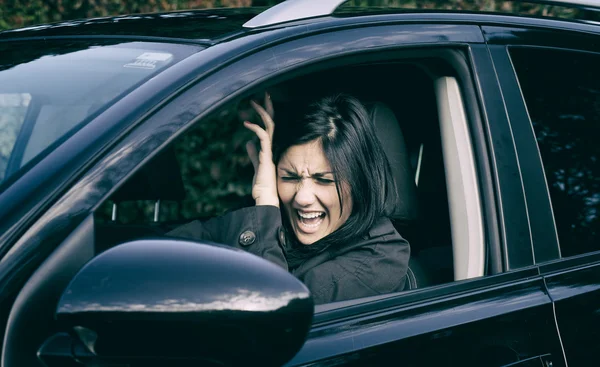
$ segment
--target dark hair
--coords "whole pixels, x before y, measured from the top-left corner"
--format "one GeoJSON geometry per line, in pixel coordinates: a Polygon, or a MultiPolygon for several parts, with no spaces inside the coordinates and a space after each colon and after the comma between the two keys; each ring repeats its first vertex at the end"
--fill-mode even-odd
{"type": "Polygon", "coordinates": [[[276,126],[273,146],[276,165],[289,147],[317,140],[321,142],[324,154],[330,164],[336,180],[336,186],[342,209],[343,205],[340,183],[345,182],[349,188],[353,204],[352,211],[349,218],[338,230],[326,237],[327,243],[343,244],[359,236],[365,235],[379,217],[388,215],[386,208],[393,208],[397,198],[396,188],[387,158],[376,135],[374,124],[365,108],[358,99],[344,94],[338,94],[325,97],[309,105],[307,110],[295,119],[289,119],[282,127],[276,126]]]}

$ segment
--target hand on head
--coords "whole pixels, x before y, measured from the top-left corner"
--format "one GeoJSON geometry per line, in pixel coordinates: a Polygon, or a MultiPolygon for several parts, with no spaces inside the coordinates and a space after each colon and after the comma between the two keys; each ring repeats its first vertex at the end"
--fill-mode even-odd
{"type": "Polygon", "coordinates": [[[256,205],[271,205],[279,207],[279,200],[277,190],[276,169],[273,161],[272,148],[272,142],[275,126],[274,119],[274,108],[270,96],[265,92],[264,107],[252,100],[251,105],[260,117],[264,125],[264,129],[257,124],[245,121],[244,126],[256,134],[260,143],[260,149],[250,140],[246,145],[246,149],[249,157],[254,167],[255,174],[253,178],[252,195],[256,205]]]}

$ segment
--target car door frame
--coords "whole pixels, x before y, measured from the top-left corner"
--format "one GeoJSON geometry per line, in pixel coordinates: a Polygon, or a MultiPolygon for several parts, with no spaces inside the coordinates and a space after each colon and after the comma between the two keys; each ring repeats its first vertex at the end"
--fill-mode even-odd
{"type": "Polygon", "coordinates": [[[597,327],[599,322],[595,310],[600,300],[600,251],[582,254],[565,258],[561,257],[558,235],[552,207],[550,193],[544,171],[543,163],[525,101],[519,86],[518,76],[512,64],[509,52],[510,47],[551,49],[580,52],[592,52],[600,56],[600,28],[596,27],[595,32],[584,31],[575,25],[569,29],[560,31],[536,28],[494,27],[483,28],[501,84],[503,94],[511,97],[507,99],[507,107],[511,116],[511,124],[520,137],[517,146],[522,164],[528,165],[524,179],[529,189],[527,196],[530,217],[536,217],[532,222],[532,237],[539,271],[543,278],[555,309],[555,317],[566,360],[570,366],[587,365],[589,354],[595,344],[587,345],[580,338],[589,339],[587,332],[574,330],[586,326],[597,327]]]}
{"type": "MultiPolygon", "coordinates": [[[[491,60],[477,26],[460,24],[387,24],[370,24],[358,29],[347,27],[348,20],[343,19],[344,26],[331,32],[332,24],[321,23],[314,27],[303,26],[257,32],[249,36],[214,46],[202,52],[211,62],[230,60],[211,74],[206,73],[200,81],[171,99],[169,104],[158,110],[143,123],[135,125],[125,137],[107,151],[54,206],[39,219],[2,260],[22,262],[44,239],[62,232],[65,218],[86,218],[123,182],[161,149],[196,122],[220,106],[268,79],[300,66],[360,51],[380,51],[386,48],[419,47],[467,47],[477,76],[475,80],[484,115],[478,143],[489,148],[489,172],[494,178],[484,183],[497,186],[493,189],[493,199],[502,202],[494,210],[500,211],[503,249],[509,269],[521,269],[488,277],[458,282],[372,300],[359,300],[354,304],[317,315],[308,343],[291,364],[303,364],[337,357],[355,359],[368,355],[370,348],[420,335],[441,340],[451,337],[453,328],[469,325],[470,321],[507,319],[513,327],[523,320],[511,318],[518,312],[530,313],[536,308],[544,312],[544,318],[532,322],[542,326],[552,317],[550,302],[536,268],[527,266],[532,259],[526,250],[524,259],[514,254],[510,244],[521,243],[532,248],[522,233],[528,226],[520,226],[518,218],[525,219],[523,190],[520,183],[513,180],[515,173],[520,175],[506,113],[495,103],[501,96],[497,81],[490,74],[491,60]],[[210,98],[197,98],[207,90],[211,91],[210,98]],[[288,37],[297,39],[285,43],[281,41],[288,37]],[[297,52],[303,44],[305,53],[297,52]],[[517,230],[510,223],[507,218],[513,220],[517,230]]],[[[552,326],[539,336],[547,335],[552,353],[560,354],[552,326]]],[[[544,355],[549,351],[535,350],[532,359],[544,355]]]]}

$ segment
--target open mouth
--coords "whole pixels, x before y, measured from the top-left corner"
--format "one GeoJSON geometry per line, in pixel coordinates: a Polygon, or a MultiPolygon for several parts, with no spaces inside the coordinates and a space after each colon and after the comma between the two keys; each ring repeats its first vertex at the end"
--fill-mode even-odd
{"type": "Polygon", "coordinates": [[[325,212],[304,212],[296,211],[297,216],[298,220],[302,227],[310,231],[315,229],[322,223],[325,216],[325,212]]]}

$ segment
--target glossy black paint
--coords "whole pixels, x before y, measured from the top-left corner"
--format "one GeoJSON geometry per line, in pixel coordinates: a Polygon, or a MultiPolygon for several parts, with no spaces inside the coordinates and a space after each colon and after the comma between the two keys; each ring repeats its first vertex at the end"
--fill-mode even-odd
{"type": "Polygon", "coordinates": [[[507,109],[511,111],[510,116],[510,125],[517,149],[517,153],[527,205],[527,212],[533,244],[535,263],[541,263],[560,258],[560,252],[557,234],[553,226],[549,227],[547,223],[553,223],[553,212],[540,154],[528,114],[508,52],[505,46],[490,45],[490,51],[502,90],[507,109]]]}
{"type": "Polygon", "coordinates": [[[14,303],[12,313],[5,330],[7,337],[3,345],[2,363],[7,366],[13,365],[20,366],[34,366],[38,363],[36,353],[41,344],[47,340],[48,336],[56,332],[56,326],[54,322],[50,323],[46,320],[54,320],[55,306],[58,302],[63,291],[70,281],[87,262],[94,257],[94,216],[88,216],[77,228],[73,230],[57,250],[53,252],[35,272],[21,291],[14,303]],[[51,310],[48,305],[53,305],[51,310]]]}
{"type": "Polygon", "coordinates": [[[600,43],[597,35],[581,32],[564,32],[557,30],[531,29],[511,27],[482,27],[498,70],[498,74],[512,118],[511,125],[515,134],[527,195],[528,206],[536,263],[550,262],[540,265],[539,270],[544,279],[548,293],[554,303],[557,326],[559,330],[566,360],[569,366],[587,366],[595,363],[598,334],[600,323],[598,308],[600,304],[600,254],[594,253],[565,259],[561,259],[555,223],[550,209],[549,194],[541,163],[539,152],[531,124],[510,59],[510,49],[518,47],[535,47],[556,48],[597,52],[600,51],[600,43]]]}
{"type": "MultiPolygon", "coordinates": [[[[376,51],[392,47],[451,46],[470,47],[481,98],[497,199],[502,204],[499,213],[507,269],[532,264],[531,245],[514,143],[494,68],[478,27],[479,23],[530,25],[549,28],[556,27],[598,32],[595,26],[546,20],[470,14],[405,14],[342,18],[328,17],[311,21],[302,21],[266,30],[240,33],[185,60],[180,68],[172,68],[174,80],[164,92],[158,82],[135,95],[141,99],[160,91],[160,97],[147,102],[143,99],[124,102],[110,109],[74,140],[62,154],[82,152],[80,161],[73,160],[61,167],[62,183],[54,182],[42,197],[43,204],[28,209],[26,219],[0,239],[8,247],[18,241],[1,261],[0,280],[3,289],[2,318],[6,318],[11,305],[11,295],[18,291],[27,277],[85,215],[89,214],[137,168],[188,127],[223,103],[248,92],[249,88],[271,77],[279,77],[295,68],[359,51],[376,51]],[[89,145],[98,131],[103,141],[96,146],[89,145]],[[142,124],[143,120],[155,106],[163,107],[142,124]],[[343,30],[338,34],[323,34],[329,29],[343,30]],[[362,27],[359,31],[349,29],[358,25],[362,27]],[[283,43],[292,38],[299,38],[291,43],[283,43]],[[299,55],[292,51],[301,48],[299,55]]],[[[466,288],[460,283],[387,298],[333,311],[335,315],[320,314],[305,347],[290,364],[311,364],[325,360],[332,365],[347,364],[365,365],[404,362],[408,365],[425,365],[424,361],[457,365],[507,365],[513,362],[526,366],[550,359],[556,367],[562,365],[562,357],[550,301],[536,269],[473,281],[466,288]]],[[[44,30],[32,30],[28,37],[44,37],[44,30]]]]}
{"type": "Polygon", "coordinates": [[[119,245],[100,254],[82,268],[66,288],[56,310],[58,323],[74,328],[84,344],[100,358],[120,357],[122,361],[128,358],[197,358],[220,362],[225,365],[246,363],[277,366],[290,359],[302,345],[311,323],[314,306],[308,290],[301,282],[282,268],[243,251],[214,245],[173,240],[142,240],[119,245]]]}
{"type": "Polygon", "coordinates": [[[478,290],[488,290],[494,288],[500,283],[505,284],[517,283],[526,278],[528,279],[537,277],[539,273],[533,266],[513,272],[506,272],[502,274],[477,279],[474,281],[465,281],[455,282],[435,287],[434,291],[427,292],[422,290],[391,295],[378,296],[368,300],[354,300],[348,301],[343,304],[319,305],[315,306],[315,314],[313,322],[315,326],[327,325],[341,319],[347,319],[364,315],[371,315],[382,309],[388,310],[401,308],[413,304],[419,303],[423,301],[423,297],[429,293],[433,294],[440,299],[451,296],[458,293],[463,294],[473,294],[478,290]]]}
{"type": "Polygon", "coordinates": [[[464,292],[460,296],[419,304],[410,302],[402,306],[390,307],[372,314],[364,313],[340,321],[315,325],[309,335],[308,342],[287,366],[303,365],[326,360],[329,365],[345,365],[354,366],[400,364],[410,366],[502,366],[550,353],[555,366],[563,365],[561,361],[561,351],[553,321],[552,306],[544,290],[543,282],[539,276],[526,281],[504,286],[497,286],[464,292]]]}
{"type": "Polygon", "coordinates": [[[502,210],[498,213],[500,220],[500,229],[503,247],[502,251],[504,270],[509,270],[533,264],[533,252],[530,241],[530,233],[522,184],[513,137],[511,132],[506,108],[503,104],[503,96],[499,88],[497,76],[487,47],[479,47],[473,44],[471,51],[473,55],[474,69],[478,79],[481,92],[485,107],[485,125],[490,152],[492,168],[496,178],[495,182],[497,199],[501,201],[502,210]]]}
{"type": "Polygon", "coordinates": [[[576,28],[568,29],[542,29],[519,27],[511,27],[505,26],[501,27],[493,26],[483,26],[482,30],[489,44],[508,45],[523,45],[553,47],[593,51],[600,52],[600,41],[597,36],[600,32],[596,26],[593,30],[588,30],[576,28]]]}
{"type": "MultiPolygon", "coordinates": [[[[121,145],[105,158],[105,163],[98,165],[84,186],[77,187],[75,192],[109,192],[106,187],[99,186],[100,182],[115,185],[123,179],[125,173],[111,174],[108,163],[120,158],[119,164],[123,169],[130,170],[132,166],[140,164],[162,144],[173,137],[174,132],[193,122],[192,118],[197,116],[201,117],[224,101],[234,96],[246,86],[250,86],[257,81],[282,72],[282,67],[292,67],[312,61],[323,60],[344,51],[348,52],[352,50],[360,51],[370,47],[370,43],[361,43],[362,40],[374,39],[373,46],[385,46],[381,38],[376,35],[390,35],[390,27],[363,28],[361,34],[350,30],[321,37],[314,36],[306,38],[303,46],[300,40],[257,53],[210,76],[176,99],[133,132],[121,145]],[[297,54],[290,51],[300,47],[307,52],[297,54]],[[197,99],[198,94],[208,98],[197,99]]],[[[445,45],[450,44],[437,34],[449,30],[463,30],[471,41],[474,37],[471,33],[477,27],[427,26],[412,25],[406,29],[391,34],[396,36],[388,38],[387,46],[406,45],[417,45],[425,39],[431,44],[445,45]]],[[[373,353],[372,344],[358,344],[349,349],[346,340],[353,340],[344,335],[337,337],[338,329],[332,329],[329,339],[333,343],[339,339],[338,353],[356,352],[365,358],[373,353]]],[[[303,363],[313,360],[328,359],[332,355],[324,355],[309,346],[296,363],[303,363]]],[[[432,319],[429,331],[436,325],[440,328],[455,326],[457,324],[448,324],[452,309],[458,304],[454,304],[442,313],[442,319],[432,319]]],[[[398,334],[394,331],[381,334],[379,342],[409,339],[407,343],[414,343],[408,334],[398,334]]],[[[536,319],[546,325],[552,325],[548,312],[540,312],[536,319]]],[[[544,327],[544,345],[551,345],[554,336],[547,327],[544,327]]],[[[538,292],[534,298],[534,302],[546,302],[544,309],[548,310],[548,299],[538,292]]],[[[517,361],[507,356],[508,347],[503,347],[498,360],[517,361]]],[[[445,339],[449,344],[444,344],[444,348],[453,343],[464,343],[462,334],[461,338],[455,339],[451,337],[445,339]]],[[[380,325],[365,321],[364,326],[372,330],[379,330],[380,325]]],[[[472,330],[492,330],[488,326],[475,323],[472,330]]],[[[480,310],[482,318],[486,320],[485,311],[494,309],[487,304],[480,310]]],[[[451,33],[456,41],[460,41],[460,32],[451,33]]],[[[538,349],[535,353],[543,354],[550,351],[538,349]]],[[[429,298],[432,294],[424,294],[420,300],[429,298]]],[[[70,205],[65,205],[62,210],[72,210],[70,205]]],[[[476,315],[471,312],[465,312],[466,317],[476,315]]],[[[435,348],[428,351],[428,355],[434,355],[435,348]]],[[[217,51],[222,44],[212,48],[213,52],[217,51]]],[[[524,305],[529,298],[525,297],[520,304],[524,305]]],[[[414,313],[415,320],[423,320],[414,313]]],[[[428,331],[424,329],[422,335],[427,335],[428,331]]],[[[462,361],[455,360],[457,366],[462,361]]],[[[490,313],[490,317],[499,315],[490,313]]]]}
{"type": "Polygon", "coordinates": [[[600,336],[600,267],[597,263],[586,266],[579,265],[576,258],[574,262],[569,259],[556,264],[540,267],[541,274],[547,274],[546,281],[549,293],[556,307],[556,315],[568,364],[572,367],[587,366],[597,359],[597,341],[600,336]],[[568,269],[573,262],[579,266],[575,268],[568,269]],[[557,267],[566,269],[558,272],[552,270],[557,267]]]}

